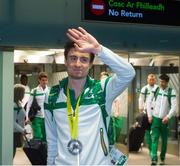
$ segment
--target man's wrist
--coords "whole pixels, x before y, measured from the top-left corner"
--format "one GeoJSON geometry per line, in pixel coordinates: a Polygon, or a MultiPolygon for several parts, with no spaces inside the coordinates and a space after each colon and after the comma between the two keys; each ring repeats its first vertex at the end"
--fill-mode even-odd
{"type": "Polygon", "coordinates": [[[95,46],[95,48],[93,52],[94,54],[98,54],[102,52],[102,45],[98,44],[95,46]]]}
{"type": "Polygon", "coordinates": [[[170,119],[168,115],[167,114],[166,118],[168,121],[170,119]]]}

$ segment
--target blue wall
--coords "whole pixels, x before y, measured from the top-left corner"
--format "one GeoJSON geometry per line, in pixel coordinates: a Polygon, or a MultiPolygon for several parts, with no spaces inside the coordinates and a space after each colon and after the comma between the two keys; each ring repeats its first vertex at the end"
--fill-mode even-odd
{"type": "Polygon", "coordinates": [[[100,42],[109,47],[129,51],[164,51],[179,52],[180,50],[179,43],[180,45],[180,27],[173,27],[152,25],[134,24],[113,23],[91,22],[83,21],[81,11],[81,0],[0,0],[0,46],[41,47],[54,48],[61,47],[67,39],[65,35],[67,28],[72,27],[83,26],[90,32],[97,37],[100,42]]]}

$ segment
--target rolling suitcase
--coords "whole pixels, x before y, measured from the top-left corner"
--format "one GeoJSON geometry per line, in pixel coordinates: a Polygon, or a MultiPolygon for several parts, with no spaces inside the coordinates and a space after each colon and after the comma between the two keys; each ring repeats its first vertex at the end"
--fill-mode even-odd
{"type": "Polygon", "coordinates": [[[36,139],[32,139],[29,141],[26,136],[25,139],[26,139],[25,146],[24,144],[23,150],[32,164],[33,165],[46,165],[47,163],[47,143],[44,142],[40,140],[36,139]]]}
{"type": "Polygon", "coordinates": [[[129,151],[135,151],[135,152],[139,151],[140,148],[142,143],[143,143],[144,140],[145,130],[143,127],[139,126],[131,126],[129,132],[129,151]]]}

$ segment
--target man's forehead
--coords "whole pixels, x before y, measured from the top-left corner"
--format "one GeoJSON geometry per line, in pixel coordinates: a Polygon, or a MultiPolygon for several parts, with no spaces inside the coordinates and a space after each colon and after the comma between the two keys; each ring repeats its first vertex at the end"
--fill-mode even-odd
{"type": "Polygon", "coordinates": [[[149,74],[148,79],[156,79],[155,75],[150,75],[149,74]]]}
{"type": "Polygon", "coordinates": [[[73,49],[70,50],[68,54],[68,56],[75,56],[84,57],[88,57],[89,59],[90,55],[89,53],[85,53],[77,51],[73,48],[73,49]]]}

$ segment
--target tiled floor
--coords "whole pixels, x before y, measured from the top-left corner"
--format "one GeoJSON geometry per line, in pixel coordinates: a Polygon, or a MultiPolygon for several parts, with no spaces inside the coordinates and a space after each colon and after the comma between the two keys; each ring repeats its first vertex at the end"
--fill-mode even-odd
{"type": "MultiPolygon", "coordinates": [[[[128,165],[150,165],[151,163],[151,162],[149,154],[148,149],[144,148],[143,147],[142,151],[140,150],[139,152],[135,153],[131,153],[129,154],[129,158],[128,165]]],[[[180,159],[179,157],[174,155],[166,154],[166,159],[165,164],[168,165],[180,165],[180,159]]]]}
{"type": "Polygon", "coordinates": [[[23,148],[17,148],[16,154],[14,160],[13,161],[13,165],[31,165],[30,161],[29,160],[26,155],[22,149],[23,148]]]}
{"type": "MultiPolygon", "coordinates": [[[[129,156],[128,165],[149,165],[151,164],[149,155],[148,154],[148,150],[145,148],[143,148],[143,150],[137,153],[130,153],[129,156]]],[[[30,161],[28,159],[24,153],[22,149],[18,148],[20,149],[17,149],[17,152],[13,162],[14,165],[31,165],[30,161]]],[[[179,157],[173,155],[167,154],[166,159],[166,164],[171,165],[180,165],[180,158],[177,158],[179,157]]]]}

